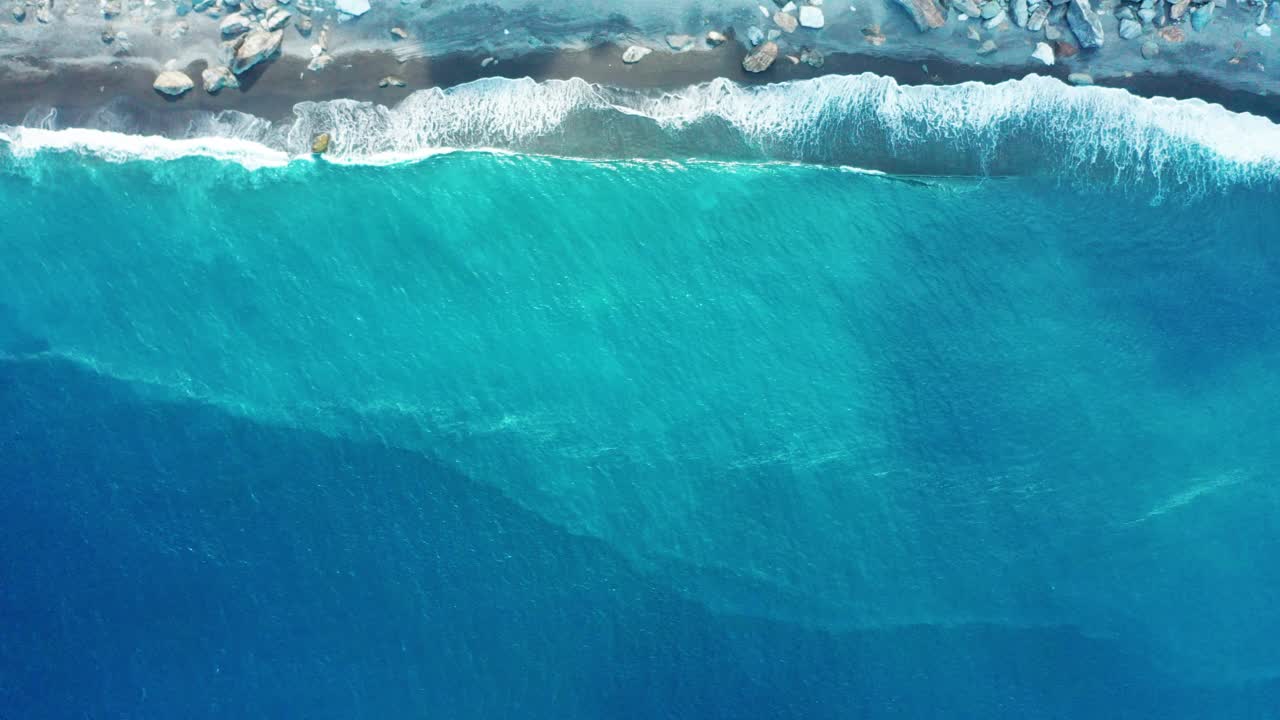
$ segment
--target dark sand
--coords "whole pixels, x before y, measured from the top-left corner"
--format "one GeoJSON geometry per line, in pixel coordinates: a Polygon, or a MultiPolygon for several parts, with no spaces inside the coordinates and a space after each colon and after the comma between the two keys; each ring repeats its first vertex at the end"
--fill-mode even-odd
{"type": "MultiPolygon", "coordinates": [[[[393,105],[415,90],[432,87],[449,87],[486,77],[553,79],[581,78],[591,82],[636,89],[676,89],[720,77],[753,84],[808,78],[826,74],[856,74],[866,72],[892,77],[904,84],[950,84],[968,81],[998,82],[1034,73],[1066,79],[1070,66],[989,67],[960,64],[936,58],[909,61],[857,54],[830,54],[820,70],[781,57],[769,71],[755,76],[744,71],[739,63],[746,50],[732,40],[719,48],[683,53],[655,52],[633,66],[621,63],[619,46],[603,45],[586,50],[538,50],[482,68],[483,54],[459,54],[400,62],[392,53],[371,53],[340,56],[323,72],[305,72],[306,60],[288,55],[260,65],[241,76],[242,87],[210,95],[200,87],[201,62],[186,67],[198,87],[180,98],[170,98],[153,91],[154,71],[125,63],[98,67],[54,67],[44,63],[53,80],[34,81],[0,74],[0,124],[21,124],[56,107],[59,127],[83,125],[102,108],[110,105],[118,117],[128,118],[131,132],[181,133],[192,111],[238,110],[274,121],[290,117],[293,105],[301,101],[346,98],[393,105]],[[390,74],[405,79],[407,87],[378,88],[378,80],[390,74]]],[[[1248,112],[1280,122],[1280,96],[1230,89],[1209,80],[1187,75],[1134,74],[1129,77],[1095,77],[1098,85],[1119,87],[1145,97],[1200,98],[1238,112],[1248,112]]]]}

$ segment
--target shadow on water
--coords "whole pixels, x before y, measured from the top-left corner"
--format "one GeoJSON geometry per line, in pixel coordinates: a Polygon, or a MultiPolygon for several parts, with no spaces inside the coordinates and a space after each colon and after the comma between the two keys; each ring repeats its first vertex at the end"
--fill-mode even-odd
{"type": "Polygon", "coordinates": [[[60,360],[0,361],[0,560],[0,679],[0,705],[17,717],[271,717],[776,718],[1020,718],[1277,717],[1273,702],[1280,684],[1245,691],[1197,692],[1165,680],[1118,642],[1087,639],[1068,629],[1020,629],[994,626],[922,627],[833,635],[764,620],[714,615],[633,571],[606,545],[564,532],[454,471],[416,454],[255,423],[206,406],[144,399],[131,387],[60,360]]]}

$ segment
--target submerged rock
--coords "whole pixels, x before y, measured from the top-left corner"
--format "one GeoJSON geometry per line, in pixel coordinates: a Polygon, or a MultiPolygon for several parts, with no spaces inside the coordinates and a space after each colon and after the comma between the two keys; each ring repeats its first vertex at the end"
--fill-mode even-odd
{"type": "Polygon", "coordinates": [[[805,49],[801,52],[800,61],[814,68],[820,68],[824,66],[825,62],[825,56],[821,51],[814,49],[805,49]]]}
{"type": "Polygon", "coordinates": [[[825,26],[825,20],[823,12],[819,7],[807,5],[799,8],[799,24],[804,27],[814,29],[819,29],[825,26]]]}
{"type": "Polygon", "coordinates": [[[922,32],[941,27],[946,24],[947,10],[938,0],[894,0],[897,4],[903,7],[911,16],[919,31],[922,32]]]}
{"type": "Polygon", "coordinates": [[[237,75],[242,73],[275,54],[280,50],[283,38],[283,32],[279,30],[267,32],[255,30],[243,36],[236,46],[234,57],[231,64],[232,71],[237,75]]]}
{"type": "Polygon", "coordinates": [[[331,136],[326,132],[315,135],[311,144],[311,152],[318,155],[326,152],[330,146],[331,136]]]}
{"type": "Polygon", "coordinates": [[[172,96],[179,96],[194,88],[194,83],[189,76],[182,72],[169,70],[159,74],[153,84],[153,89],[164,94],[172,96]]]}
{"type": "Polygon", "coordinates": [[[1160,51],[1159,45],[1154,41],[1147,41],[1142,44],[1141,49],[1141,53],[1144,59],[1152,59],[1158,55],[1160,51]]]}
{"type": "Polygon", "coordinates": [[[228,66],[211,66],[202,71],[202,81],[204,89],[210,94],[214,94],[226,87],[235,88],[239,87],[238,79],[228,66]]]}
{"type": "Polygon", "coordinates": [[[694,43],[694,39],[691,35],[683,34],[670,34],[664,38],[670,48],[677,51],[682,51],[692,47],[694,43]]]}
{"type": "Polygon", "coordinates": [[[653,51],[649,48],[634,45],[627,48],[622,55],[622,61],[627,64],[633,64],[638,62],[653,51]]]}
{"type": "Polygon", "coordinates": [[[763,72],[771,66],[778,56],[779,49],[776,43],[770,42],[766,42],[745,57],[742,62],[743,67],[747,72],[758,73],[763,72]]]}
{"type": "Polygon", "coordinates": [[[1101,21],[1088,0],[1071,0],[1066,18],[1079,43],[1082,48],[1097,48],[1102,47],[1104,40],[1104,33],[1101,21]]]}

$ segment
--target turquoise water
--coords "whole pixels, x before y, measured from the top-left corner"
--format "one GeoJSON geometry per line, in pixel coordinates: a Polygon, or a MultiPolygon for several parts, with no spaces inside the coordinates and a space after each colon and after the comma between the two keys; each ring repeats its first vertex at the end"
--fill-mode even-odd
{"type": "Polygon", "coordinates": [[[1088,185],[1031,174],[997,177],[885,176],[838,167],[759,162],[577,160],[493,152],[457,152],[390,166],[302,161],[254,170],[206,156],[118,159],[49,149],[20,153],[0,147],[0,453],[11,473],[0,491],[0,612],[11,631],[0,642],[0,702],[24,717],[379,717],[429,714],[450,717],[1279,717],[1279,471],[1280,207],[1271,188],[1235,183],[1088,185]]]}

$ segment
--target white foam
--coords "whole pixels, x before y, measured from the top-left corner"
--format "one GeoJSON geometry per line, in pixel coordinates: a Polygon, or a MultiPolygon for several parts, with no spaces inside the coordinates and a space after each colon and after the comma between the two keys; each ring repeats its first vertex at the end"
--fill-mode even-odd
{"type": "Polygon", "coordinates": [[[339,163],[385,165],[412,162],[455,149],[488,149],[591,158],[649,158],[705,156],[735,159],[817,162],[903,172],[978,173],[986,171],[1111,174],[1119,185],[1145,175],[1198,188],[1240,182],[1276,182],[1280,175],[1280,126],[1262,117],[1232,112],[1203,101],[1141,98],[1119,89],[1069,86],[1055,79],[1035,76],[994,85],[902,86],[891,78],[863,74],[745,87],[722,78],[674,92],[650,93],[595,86],[579,79],[541,82],[489,78],[453,88],[417,91],[394,107],[348,100],[299,103],[292,123],[277,125],[248,116],[203,123],[191,128],[192,139],[174,140],[83,130],[12,129],[10,141],[18,155],[48,149],[84,152],[115,160],[164,159],[200,154],[253,168],[278,166],[307,155],[315,132],[332,133],[328,160],[339,163]]]}

